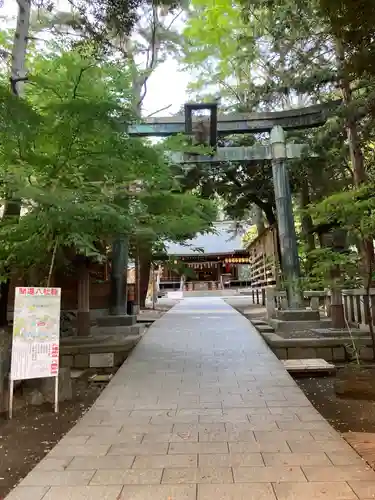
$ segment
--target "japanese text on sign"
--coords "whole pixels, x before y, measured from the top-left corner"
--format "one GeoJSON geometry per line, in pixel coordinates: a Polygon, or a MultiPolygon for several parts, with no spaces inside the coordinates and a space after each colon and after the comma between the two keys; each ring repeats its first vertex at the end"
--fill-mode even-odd
{"type": "Polygon", "coordinates": [[[28,287],[16,287],[14,315],[11,372],[11,380],[17,380],[48,377],[57,377],[59,368],[59,340],[61,288],[28,287]]]}

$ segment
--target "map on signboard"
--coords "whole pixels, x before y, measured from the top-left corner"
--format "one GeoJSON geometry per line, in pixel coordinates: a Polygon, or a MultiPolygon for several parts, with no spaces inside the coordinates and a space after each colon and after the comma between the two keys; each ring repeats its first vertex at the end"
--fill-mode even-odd
{"type": "Polygon", "coordinates": [[[16,287],[13,333],[11,373],[11,379],[16,380],[57,376],[59,363],[59,346],[60,312],[61,290],[57,288],[40,288],[34,287],[28,288],[16,287]]]}

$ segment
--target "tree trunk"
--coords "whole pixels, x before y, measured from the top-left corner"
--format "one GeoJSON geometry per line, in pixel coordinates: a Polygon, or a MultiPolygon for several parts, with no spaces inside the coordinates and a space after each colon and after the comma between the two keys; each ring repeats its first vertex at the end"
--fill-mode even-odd
{"type": "Polygon", "coordinates": [[[339,329],[346,329],[346,324],[344,310],[342,299],[342,292],[341,287],[336,285],[336,280],[340,280],[341,271],[339,267],[331,270],[330,275],[331,280],[332,284],[331,289],[331,303],[330,307],[331,315],[332,328],[339,329]]]}
{"type": "Polygon", "coordinates": [[[135,301],[134,300],[135,313],[139,312],[140,306],[140,270],[139,251],[139,247],[137,243],[136,242],[135,249],[135,259],[134,257],[135,265],[135,289],[134,293],[135,301]]]}
{"type": "Polygon", "coordinates": [[[10,286],[10,279],[7,279],[7,280],[1,283],[0,284],[0,328],[4,328],[7,327],[8,323],[7,314],[8,316],[8,305],[10,286]]]}
{"type": "Polygon", "coordinates": [[[11,77],[11,84],[13,93],[18,96],[22,95],[25,81],[26,81],[26,72],[25,65],[28,40],[31,6],[31,0],[17,0],[18,6],[19,6],[16,29],[14,36],[12,54],[11,77]]]}
{"type": "MultiPolygon", "coordinates": [[[[307,247],[308,252],[315,250],[315,242],[313,230],[313,222],[311,217],[309,214],[303,213],[301,220],[302,231],[307,247]]],[[[308,207],[310,203],[310,199],[309,188],[307,181],[304,181],[301,188],[300,197],[300,207],[302,211],[305,211],[308,207]]]]}
{"type": "Polygon", "coordinates": [[[77,332],[78,336],[88,336],[90,333],[90,325],[91,327],[90,318],[90,274],[87,259],[85,259],[79,264],[77,289],[78,301],[77,324],[77,332]]]}
{"type": "MultiPolygon", "coordinates": [[[[18,6],[18,12],[16,28],[14,35],[13,42],[11,70],[11,75],[10,79],[11,85],[11,91],[17,96],[22,95],[24,84],[26,80],[26,72],[25,67],[29,28],[31,7],[31,0],[17,0],[18,6]]],[[[10,287],[10,280],[9,278],[4,282],[0,284],[0,326],[3,327],[3,337],[7,326],[8,303],[10,287]]],[[[12,193],[7,193],[7,198],[4,203],[3,219],[13,217],[18,220],[21,210],[21,201],[12,199],[12,193]]],[[[6,384],[6,380],[8,373],[0,373],[0,388],[6,384]]],[[[7,353],[6,365],[10,367],[11,350],[9,349],[7,353]]],[[[2,398],[7,398],[7,389],[0,392],[2,398]]],[[[6,403],[2,400],[0,406],[6,407],[6,403]]],[[[6,269],[8,276],[10,269],[6,269]]]]}
{"type": "MultiPolygon", "coordinates": [[[[348,141],[350,157],[350,161],[352,166],[354,182],[355,186],[358,187],[369,179],[368,178],[364,163],[364,159],[357,123],[355,118],[349,117],[346,120],[346,130],[348,141]]],[[[349,79],[345,73],[345,50],[341,42],[337,40],[337,52],[343,74],[344,74],[340,82],[341,91],[344,104],[349,105],[353,102],[351,85],[349,79]]],[[[374,249],[373,240],[374,239],[370,238],[363,241],[362,250],[362,258],[365,276],[365,281],[367,278],[366,273],[370,262],[371,269],[375,269],[374,249]]],[[[371,277],[371,286],[373,285],[373,281],[371,277]]]]}
{"type": "MultiPolygon", "coordinates": [[[[342,298],[342,288],[340,284],[341,278],[341,269],[337,266],[330,270],[331,289],[331,296],[330,315],[332,324],[332,328],[339,329],[345,329],[346,325],[344,309],[342,298]]],[[[330,248],[338,251],[343,249],[346,244],[346,232],[341,230],[334,230],[333,233],[321,235],[321,240],[322,246],[330,248]]]]}
{"type": "Polygon", "coordinates": [[[262,206],[258,205],[261,209],[265,215],[269,226],[273,226],[277,223],[277,219],[275,213],[274,208],[271,204],[265,203],[263,203],[262,206]]]}
{"type": "Polygon", "coordinates": [[[254,209],[255,211],[255,215],[254,219],[257,230],[257,232],[258,236],[263,233],[264,229],[265,231],[264,217],[262,209],[257,205],[256,204],[254,209]]]}
{"type": "MultiPolygon", "coordinates": [[[[18,4],[18,12],[16,28],[13,40],[11,71],[11,75],[10,79],[12,92],[17,96],[23,95],[23,90],[26,79],[26,72],[25,67],[30,18],[31,4],[31,0],[17,0],[18,4]]],[[[10,285],[9,279],[0,285],[0,327],[7,326],[7,321],[8,301],[10,285]]],[[[9,200],[5,200],[4,205],[3,218],[12,217],[19,218],[21,209],[21,205],[20,200],[12,200],[11,195],[9,200]]]]}
{"type": "Polygon", "coordinates": [[[140,272],[140,295],[139,300],[140,300],[139,304],[141,308],[145,308],[150,275],[152,256],[150,249],[144,248],[140,248],[139,254],[140,272]]]}
{"type": "Polygon", "coordinates": [[[307,255],[306,262],[306,272],[309,273],[312,268],[312,263],[308,253],[312,252],[316,248],[315,244],[315,240],[313,230],[313,222],[311,216],[304,211],[309,207],[310,201],[309,186],[307,180],[303,180],[300,193],[300,207],[303,212],[301,218],[301,226],[303,238],[306,246],[306,251],[307,255]]]}

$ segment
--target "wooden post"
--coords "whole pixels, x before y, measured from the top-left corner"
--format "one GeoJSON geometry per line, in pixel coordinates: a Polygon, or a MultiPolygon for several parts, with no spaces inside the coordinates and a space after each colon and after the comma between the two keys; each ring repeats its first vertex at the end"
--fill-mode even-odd
{"type": "Polygon", "coordinates": [[[133,309],[134,314],[138,314],[140,310],[140,263],[138,245],[136,245],[135,256],[135,281],[134,302],[134,311],[133,309]]]}
{"type": "Polygon", "coordinates": [[[90,332],[90,274],[88,264],[85,258],[79,265],[78,282],[77,289],[78,301],[77,324],[77,330],[78,336],[88,336],[90,332]]]}
{"type": "Polygon", "coordinates": [[[269,319],[274,317],[276,312],[275,295],[275,288],[273,287],[267,287],[265,288],[266,300],[266,306],[268,320],[269,319]]]}

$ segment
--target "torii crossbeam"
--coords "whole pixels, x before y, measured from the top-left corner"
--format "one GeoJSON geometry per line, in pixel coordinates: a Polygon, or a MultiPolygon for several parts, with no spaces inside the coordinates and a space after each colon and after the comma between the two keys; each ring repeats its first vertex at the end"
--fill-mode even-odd
{"type": "MultiPolygon", "coordinates": [[[[337,108],[341,101],[333,101],[326,104],[319,104],[304,108],[277,112],[251,113],[237,113],[217,116],[217,132],[219,136],[223,136],[233,134],[239,134],[269,132],[274,126],[280,126],[285,130],[311,128],[324,125],[330,113],[333,109],[337,108]]],[[[182,133],[186,133],[186,119],[184,114],[180,114],[173,117],[159,117],[146,119],[143,123],[137,124],[133,124],[128,130],[129,135],[143,137],[165,137],[182,133]]],[[[193,117],[192,121],[193,125],[200,120],[193,117]]]]}

